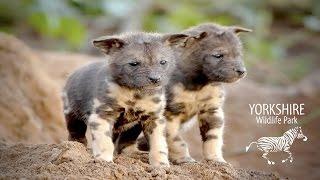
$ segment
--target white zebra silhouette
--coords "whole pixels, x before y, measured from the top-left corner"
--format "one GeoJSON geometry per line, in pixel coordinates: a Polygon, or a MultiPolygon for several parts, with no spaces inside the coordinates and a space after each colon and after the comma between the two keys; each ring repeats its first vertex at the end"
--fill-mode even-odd
{"type": "Polygon", "coordinates": [[[247,146],[246,147],[246,152],[247,152],[252,144],[257,144],[257,148],[265,153],[263,153],[262,157],[266,159],[269,165],[274,164],[276,162],[269,160],[267,156],[269,152],[276,152],[283,151],[289,154],[289,155],[286,159],[282,160],[282,164],[283,163],[290,159],[290,162],[294,162],[293,161],[292,153],[289,150],[295,139],[302,139],[303,137],[303,141],[307,141],[308,138],[303,134],[301,127],[297,127],[290,129],[283,134],[283,136],[277,137],[262,137],[257,140],[257,141],[252,142],[247,146]]]}

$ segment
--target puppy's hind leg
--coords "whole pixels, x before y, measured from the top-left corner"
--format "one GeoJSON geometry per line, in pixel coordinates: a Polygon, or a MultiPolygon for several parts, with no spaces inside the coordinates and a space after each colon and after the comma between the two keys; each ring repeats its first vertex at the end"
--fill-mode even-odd
{"type": "Polygon", "coordinates": [[[85,145],[86,147],[87,143],[86,134],[87,126],[86,122],[87,120],[87,116],[85,115],[81,117],[79,114],[71,111],[72,112],[65,113],[65,117],[67,125],[68,132],[69,132],[68,140],[72,141],[76,141],[81,143],[85,145]]]}
{"type": "Polygon", "coordinates": [[[130,154],[133,153],[141,153],[143,152],[138,149],[136,141],[138,137],[142,131],[142,127],[140,123],[139,123],[137,124],[123,132],[120,133],[118,138],[117,141],[117,149],[118,153],[130,154]]]}
{"type": "Polygon", "coordinates": [[[68,132],[69,132],[68,140],[72,141],[76,141],[81,143],[85,145],[86,147],[87,143],[86,134],[87,126],[86,124],[88,116],[86,114],[79,111],[82,108],[72,108],[69,102],[69,100],[66,92],[64,90],[62,94],[63,106],[63,110],[66,122],[68,132]]]}

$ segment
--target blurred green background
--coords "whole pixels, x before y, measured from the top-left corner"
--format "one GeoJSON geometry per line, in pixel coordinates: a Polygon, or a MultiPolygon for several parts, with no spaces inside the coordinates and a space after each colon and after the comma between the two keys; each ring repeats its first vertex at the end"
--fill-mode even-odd
{"type": "Polygon", "coordinates": [[[91,45],[91,40],[102,35],[131,31],[177,32],[194,25],[204,22],[214,22],[226,25],[238,25],[253,29],[253,33],[241,35],[245,49],[245,61],[247,65],[250,78],[258,82],[279,85],[286,85],[297,82],[314,71],[319,69],[320,36],[320,0],[273,0],[267,1],[261,0],[257,1],[253,0],[183,0],[179,1],[165,0],[58,0],[0,0],[0,30],[12,34],[25,41],[33,47],[47,50],[70,51],[88,53],[98,53],[91,45]]]}

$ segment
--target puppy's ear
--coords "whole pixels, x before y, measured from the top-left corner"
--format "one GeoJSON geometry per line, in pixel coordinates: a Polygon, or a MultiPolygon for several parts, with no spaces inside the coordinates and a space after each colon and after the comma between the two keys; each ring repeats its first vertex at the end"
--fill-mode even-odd
{"type": "Polygon", "coordinates": [[[231,27],[230,27],[232,32],[233,32],[238,35],[239,33],[244,32],[252,32],[252,30],[250,29],[237,26],[233,26],[231,27]]]}
{"type": "Polygon", "coordinates": [[[189,37],[188,35],[184,34],[167,34],[169,35],[164,35],[163,39],[168,45],[173,46],[185,46],[185,43],[189,37]]]}
{"type": "Polygon", "coordinates": [[[99,49],[106,54],[110,54],[114,52],[118,51],[127,43],[121,39],[113,37],[101,37],[92,41],[95,47],[99,49]]]}
{"type": "Polygon", "coordinates": [[[197,36],[193,37],[197,40],[201,40],[209,35],[208,34],[208,33],[204,31],[202,32],[200,32],[197,36]]]}
{"type": "Polygon", "coordinates": [[[169,42],[170,45],[172,45],[180,47],[187,47],[198,41],[202,40],[203,38],[207,37],[208,33],[203,31],[204,32],[201,32],[196,35],[177,34],[166,35],[165,37],[167,42],[169,42]]]}
{"type": "Polygon", "coordinates": [[[201,41],[203,39],[208,36],[208,33],[204,31],[200,32],[196,35],[194,35],[188,38],[185,44],[185,47],[189,47],[196,43],[201,41]]]}

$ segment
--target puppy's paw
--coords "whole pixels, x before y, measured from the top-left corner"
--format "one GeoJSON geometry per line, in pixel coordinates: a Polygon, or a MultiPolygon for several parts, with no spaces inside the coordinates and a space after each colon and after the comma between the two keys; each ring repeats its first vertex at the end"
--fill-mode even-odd
{"type": "Polygon", "coordinates": [[[227,163],[223,157],[213,157],[209,158],[204,159],[207,161],[218,162],[223,163],[227,163]]]}
{"type": "Polygon", "coordinates": [[[149,163],[154,167],[170,167],[169,161],[161,161],[157,162],[155,162],[149,163]]]}
{"type": "Polygon", "coordinates": [[[198,162],[191,157],[181,157],[183,158],[176,159],[172,159],[172,163],[175,164],[191,163],[195,163],[198,162]]]}
{"type": "Polygon", "coordinates": [[[132,155],[132,154],[136,154],[141,155],[146,154],[149,152],[147,151],[143,151],[139,150],[136,146],[129,146],[121,150],[121,154],[132,155]]]}
{"type": "Polygon", "coordinates": [[[110,155],[106,153],[102,153],[104,154],[98,154],[94,156],[96,159],[103,160],[104,161],[113,163],[113,155],[110,155]]]}
{"type": "Polygon", "coordinates": [[[163,156],[151,156],[149,157],[149,161],[151,165],[151,166],[156,167],[169,167],[170,165],[169,166],[169,161],[167,157],[163,156]]]}

